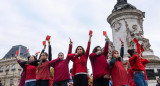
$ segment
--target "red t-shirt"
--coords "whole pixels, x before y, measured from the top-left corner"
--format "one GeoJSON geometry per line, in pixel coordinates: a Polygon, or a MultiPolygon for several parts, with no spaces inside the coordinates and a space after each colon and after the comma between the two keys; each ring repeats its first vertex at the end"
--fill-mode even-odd
{"type": "Polygon", "coordinates": [[[32,66],[32,65],[27,64],[25,65],[26,67],[26,80],[36,79],[36,69],[37,67],[36,66],[32,66]]]}
{"type": "Polygon", "coordinates": [[[39,66],[39,70],[36,76],[36,80],[49,80],[50,74],[50,66],[48,61],[45,62],[41,65],[39,66]]]}

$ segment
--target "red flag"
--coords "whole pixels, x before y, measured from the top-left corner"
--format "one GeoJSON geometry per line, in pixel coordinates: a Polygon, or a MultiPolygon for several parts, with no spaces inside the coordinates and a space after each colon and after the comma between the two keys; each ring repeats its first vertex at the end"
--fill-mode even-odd
{"type": "Polygon", "coordinates": [[[18,57],[19,50],[18,51],[17,49],[16,54],[18,57]]]}
{"type": "Polygon", "coordinates": [[[47,35],[46,39],[47,41],[50,40],[51,36],[47,35]]]}
{"type": "Polygon", "coordinates": [[[119,39],[121,43],[122,42],[123,42],[121,38],[119,39]]]}
{"type": "Polygon", "coordinates": [[[141,52],[144,52],[145,51],[144,48],[141,48],[141,52]]]}
{"type": "Polygon", "coordinates": [[[105,31],[103,31],[103,35],[106,36],[107,36],[107,32],[105,31]]]}
{"type": "Polygon", "coordinates": [[[92,35],[93,33],[93,31],[91,29],[89,32],[89,35],[92,35]]]}
{"type": "Polygon", "coordinates": [[[141,53],[140,50],[141,46],[138,42],[137,45],[137,52],[140,56],[141,53]]]}
{"type": "Polygon", "coordinates": [[[46,45],[46,41],[43,41],[43,45],[46,45]]]}
{"type": "Polygon", "coordinates": [[[138,41],[135,37],[133,40],[137,45],[138,41]]]}
{"type": "Polygon", "coordinates": [[[41,53],[39,52],[41,51],[37,52],[35,53],[37,54],[41,53]]]}

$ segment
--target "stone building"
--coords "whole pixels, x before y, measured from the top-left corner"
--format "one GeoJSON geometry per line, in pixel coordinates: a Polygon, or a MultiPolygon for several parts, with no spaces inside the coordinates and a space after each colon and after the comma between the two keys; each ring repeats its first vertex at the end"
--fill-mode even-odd
{"type": "Polygon", "coordinates": [[[125,46],[124,47],[125,50],[124,55],[124,59],[127,60],[128,60],[128,56],[129,56],[127,52],[128,49],[136,49],[136,46],[132,39],[136,38],[139,42],[140,44],[144,46],[145,51],[142,56],[150,61],[148,65],[147,63],[146,69],[149,81],[149,86],[155,86],[156,82],[156,78],[158,78],[160,74],[160,60],[156,55],[155,57],[154,53],[152,49],[150,49],[151,44],[149,43],[149,39],[145,38],[144,35],[143,24],[143,20],[145,17],[145,12],[143,12],[140,10],[139,10],[134,6],[128,3],[127,0],[117,0],[117,2],[113,9],[111,14],[108,16],[107,20],[110,25],[112,29],[113,41],[110,46],[110,51],[112,51],[114,47],[116,50],[120,50],[121,44],[119,40],[120,37],[123,41],[125,46]]]}
{"type": "Polygon", "coordinates": [[[17,50],[19,50],[19,54],[18,55],[21,61],[26,61],[27,59],[26,60],[27,54],[27,49],[26,47],[21,45],[16,45],[18,46],[13,46],[9,52],[1,59],[0,60],[0,79],[2,83],[2,85],[7,86],[12,86],[10,85],[18,86],[18,85],[20,78],[22,70],[22,69],[17,62],[17,61],[14,57],[15,54],[17,50]]]}

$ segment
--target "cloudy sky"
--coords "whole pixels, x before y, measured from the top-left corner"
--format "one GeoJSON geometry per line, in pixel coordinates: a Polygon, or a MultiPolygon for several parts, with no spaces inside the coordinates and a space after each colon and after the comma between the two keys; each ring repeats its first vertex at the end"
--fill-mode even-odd
{"type": "MultiPolygon", "coordinates": [[[[112,40],[112,31],[109,25],[106,20],[109,15],[110,15],[113,8],[117,1],[118,0],[1,0],[0,3],[0,58],[3,58],[4,56],[9,50],[12,46],[20,44],[26,46],[30,49],[30,53],[33,54],[38,51],[42,50],[42,42],[45,38],[47,34],[52,36],[51,41],[53,53],[53,60],[57,57],[58,52],[62,52],[67,53],[69,41],[70,36],[74,44],[73,49],[74,53],[76,46],[81,45],[86,49],[88,38],[88,34],[89,30],[94,30],[94,35],[92,40],[92,44],[91,51],[94,46],[98,45],[103,46],[104,44],[104,38],[101,31],[105,30],[107,31],[110,39],[112,40]]],[[[128,2],[135,6],[142,11],[146,12],[146,17],[144,20],[144,36],[149,39],[152,46],[151,47],[154,51],[155,55],[160,56],[160,31],[159,24],[158,20],[160,20],[160,0],[128,0],[128,2]]],[[[90,63],[88,63],[88,67],[90,68],[90,63]]]]}

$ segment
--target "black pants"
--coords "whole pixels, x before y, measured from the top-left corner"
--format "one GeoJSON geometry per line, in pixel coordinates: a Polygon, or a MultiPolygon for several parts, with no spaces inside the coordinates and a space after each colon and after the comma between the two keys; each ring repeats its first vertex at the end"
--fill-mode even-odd
{"type": "Polygon", "coordinates": [[[49,80],[39,80],[37,81],[36,82],[36,86],[49,86],[49,80]]]}
{"type": "Polygon", "coordinates": [[[66,80],[62,81],[61,81],[53,83],[53,86],[68,86],[67,82],[68,84],[68,81],[66,80]]]}
{"type": "Polygon", "coordinates": [[[109,86],[109,80],[105,79],[102,77],[99,78],[93,81],[93,86],[109,86]]]}
{"type": "Polygon", "coordinates": [[[74,81],[73,86],[88,86],[88,78],[86,74],[77,74],[79,75],[75,75],[73,79],[73,83],[74,81]]]}

